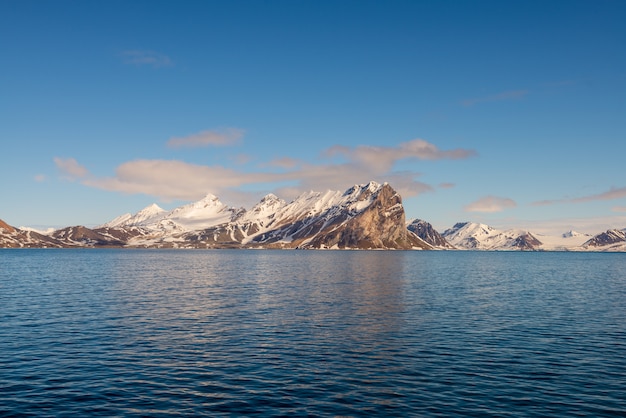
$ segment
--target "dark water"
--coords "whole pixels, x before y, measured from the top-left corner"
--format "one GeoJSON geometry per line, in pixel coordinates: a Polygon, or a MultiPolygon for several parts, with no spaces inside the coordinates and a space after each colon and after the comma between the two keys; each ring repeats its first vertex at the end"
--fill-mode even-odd
{"type": "Polygon", "coordinates": [[[0,416],[17,416],[293,416],[626,416],[626,254],[431,252],[79,250],[1,250],[0,255],[0,416]]]}

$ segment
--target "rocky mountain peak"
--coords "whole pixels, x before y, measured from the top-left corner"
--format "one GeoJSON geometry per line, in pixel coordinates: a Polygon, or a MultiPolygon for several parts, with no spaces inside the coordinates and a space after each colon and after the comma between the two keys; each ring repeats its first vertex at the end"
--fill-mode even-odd
{"type": "Polygon", "coordinates": [[[444,248],[448,248],[450,249],[455,248],[440,234],[435,230],[431,224],[423,220],[415,219],[407,225],[407,229],[429,244],[435,247],[444,248]]]}
{"type": "Polygon", "coordinates": [[[584,247],[597,247],[611,245],[626,242],[626,230],[611,229],[599,234],[590,239],[583,244],[584,247]]]}
{"type": "Polygon", "coordinates": [[[367,194],[371,199],[368,205],[361,207],[351,216],[342,215],[337,217],[325,225],[325,233],[316,235],[311,239],[303,241],[301,246],[307,248],[396,248],[400,249],[419,248],[423,249],[432,247],[408,231],[405,224],[405,215],[400,195],[388,184],[378,185],[372,182],[360,189],[359,194],[367,194]]]}
{"type": "Polygon", "coordinates": [[[569,238],[581,236],[585,235],[587,234],[580,233],[576,231],[572,230],[566,232],[561,235],[564,238],[569,238]]]}

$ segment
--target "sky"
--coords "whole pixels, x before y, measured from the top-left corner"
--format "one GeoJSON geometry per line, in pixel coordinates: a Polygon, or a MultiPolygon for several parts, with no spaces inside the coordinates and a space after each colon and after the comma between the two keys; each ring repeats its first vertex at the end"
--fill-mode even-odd
{"type": "Polygon", "coordinates": [[[134,213],[154,202],[167,210],[214,193],[224,204],[249,208],[270,192],[288,201],[307,191],[344,190],[370,181],[387,182],[402,195],[407,219],[422,218],[441,231],[461,221],[481,222],[500,229],[520,228],[543,233],[560,233],[572,229],[589,234],[626,226],[626,7],[623,0],[505,1],[234,0],[230,1],[59,1],[0,0],[0,139],[2,144],[0,218],[11,225],[43,228],[75,225],[96,226],[127,212],[134,213]]]}

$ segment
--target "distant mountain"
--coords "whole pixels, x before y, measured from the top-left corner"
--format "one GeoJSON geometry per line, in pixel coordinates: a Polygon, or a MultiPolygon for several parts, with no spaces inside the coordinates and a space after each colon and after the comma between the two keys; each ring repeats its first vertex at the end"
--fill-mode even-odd
{"type": "Polygon", "coordinates": [[[132,226],[139,226],[153,222],[165,216],[167,212],[156,204],[152,204],[133,215],[129,213],[124,214],[101,226],[102,227],[111,227],[109,228],[132,226]]]}
{"type": "Polygon", "coordinates": [[[576,231],[572,230],[571,230],[567,232],[566,232],[561,235],[562,238],[571,238],[583,236],[589,236],[586,234],[580,233],[576,231]]]}
{"type": "Polygon", "coordinates": [[[565,232],[559,236],[548,236],[529,232],[524,230],[514,229],[503,231],[498,230],[490,226],[478,223],[465,222],[456,224],[451,228],[443,232],[442,236],[458,249],[487,250],[508,250],[559,251],[613,251],[626,252],[626,230],[609,230],[591,237],[590,235],[572,231],[565,232]]]}
{"type": "Polygon", "coordinates": [[[580,251],[585,250],[582,246],[583,243],[589,239],[592,235],[585,234],[571,230],[556,236],[540,234],[534,234],[542,244],[538,249],[544,251],[580,251]]]}
{"type": "Polygon", "coordinates": [[[423,220],[415,219],[407,225],[407,229],[429,244],[436,248],[445,249],[454,249],[454,246],[449,243],[442,235],[433,228],[431,224],[423,220]]]}
{"type": "Polygon", "coordinates": [[[598,249],[602,249],[606,251],[626,251],[626,230],[611,229],[599,234],[590,239],[583,244],[583,247],[591,250],[598,249]]]}
{"type": "Polygon", "coordinates": [[[83,226],[73,226],[54,231],[49,235],[64,246],[70,247],[75,246],[85,246],[89,247],[102,246],[115,246],[119,247],[125,244],[123,240],[115,238],[109,235],[102,234],[100,231],[87,228],[83,226]]]}
{"type": "Polygon", "coordinates": [[[63,244],[48,236],[31,230],[22,230],[9,225],[0,219],[0,248],[35,248],[58,247],[63,247],[63,244]]]}
{"type": "Polygon", "coordinates": [[[448,229],[441,234],[450,244],[459,249],[488,250],[535,250],[540,248],[542,244],[534,235],[527,231],[515,229],[501,231],[484,224],[468,222],[454,224],[452,228],[448,229]]]}
{"type": "Polygon", "coordinates": [[[145,228],[149,230],[170,231],[185,231],[202,229],[223,223],[229,222],[239,210],[227,207],[215,196],[210,194],[199,201],[182,206],[168,212],[161,208],[157,204],[153,204],[141,210],[134,215],[128,214],[124,214],[101,226],[111,228],[123,228],[135,226],[145,228]]]}

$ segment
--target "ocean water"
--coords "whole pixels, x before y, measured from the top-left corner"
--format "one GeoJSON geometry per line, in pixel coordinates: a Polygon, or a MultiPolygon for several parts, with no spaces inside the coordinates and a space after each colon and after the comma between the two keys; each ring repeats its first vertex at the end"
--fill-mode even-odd
{"type": "Polygon", "coordinates": [[[0,250],[0,416],[104,416],[108,417],[255,416],[626,416],[626,254],[570,253],[358,251],[133,250],[0,250]]]}

